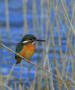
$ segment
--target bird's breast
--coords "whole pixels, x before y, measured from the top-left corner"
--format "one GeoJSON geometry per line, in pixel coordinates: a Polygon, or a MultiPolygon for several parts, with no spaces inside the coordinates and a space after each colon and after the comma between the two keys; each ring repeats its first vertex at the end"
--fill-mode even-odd
{"type": "Polygon", "coordinates": [[[24,45],[23,49],[19,54],[28,59],[33,56],[35,49],[35,45],[33,44],[27,44],[29,45],[24,45]]]}

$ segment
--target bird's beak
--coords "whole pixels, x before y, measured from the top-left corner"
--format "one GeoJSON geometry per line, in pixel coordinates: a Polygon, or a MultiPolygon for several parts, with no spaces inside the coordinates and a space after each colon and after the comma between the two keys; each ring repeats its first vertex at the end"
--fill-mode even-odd
{"type": "Polygon", "coordinates": [[[47,40],[37,40],[35,41],[41,42],[45,42],[47,40]]]}

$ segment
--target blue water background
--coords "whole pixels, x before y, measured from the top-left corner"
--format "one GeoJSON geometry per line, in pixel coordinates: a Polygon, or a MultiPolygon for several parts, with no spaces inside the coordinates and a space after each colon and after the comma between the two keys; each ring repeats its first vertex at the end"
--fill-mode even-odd
{"type": "MultiPolygon", "coordinates": [[[[22,0],[8,0],[8,4],[9,18],[9,27],[10,25],[9,29],[10,29],[8,33],[6,29],[7,25],[6,20],[6,15],[5,0],[0,0],[0,38],[4,44],[15,51],[16,46],[19,41],[20,41],[23,36],[24,28],[24,17],[23,8],[23,4],[22,0]]],[[[16,63],[15,56],[13,53],[8,51],[7,49],[0,47],[0,72],[4,75],[8,75],[14,63],[16,63]]],[[[20,65],[16,65],[14,68],[13,73],[12,71],[12,76],[14,76],[16,78],[20,78],[20,70],[22,70],[22,75],[21,74],[22,78],[22,79],[26,79],[26,81],[24,82],[28,83],[29,76],[31,78],[29,79],[34,79],[35,75],[36,68],[35,67],[35,66],[28,63],[24,61],[21,62],[23,65],[22,69],[21,69],[20,65]],[[29,68],[30,68],[30,72],[27,72],[29,68]]],[[[55,45],[55,47],[54,47],[52,46],[50,47],[50,51],[49,58],[51,60],[50,63],[50,67],[54,69],[54,65],[52,60],[54,60],[54,56],[53,52],[54,48],[56,49],[56,57],[59,62],[59,66],[58,66],[60,69],[60,73],[62,68],[61,65],[60,59],[61,55],[60,57],[59,47],[58,42],[59,44],[58,37],[58,33],[56,29],[57,29],[56,27],[56,23],[55,21],[53,30],[55,45]]],[[[33,3],[32,1],[34,0],[25,0],[27,4],[26,17],[28,28],[28,33],[29,33],[33,34],[33,28],[34,30],[33,22],[34,16],[33,18],[32,11],[32,7],[33,3]]],[[[65,22],[63,18],[61,21],[61,23],[59,29],[60,27],[61,41],[62,39],[61,45],[62,43],[61,47],[64,54],[67,48],[66,37],[67,25],[66,27],[65,22]],[[63,24],[64,26],[64,30],[63,29],[63,24]],[[62,31],[66,31],[64,32],[62,31]]],[[[41,50],[40,56],[37,49],[37,51],[31,59],[32,61],[37,63],[40,64],[41,56],[42,56],[41,52],[42,54],[42,49],[41,44],[39,49],[41,50]],[[38,62],[37,60],[38,58],[38,62]]],[[[37,17],[39,21],[39,23],[40,23],[42,19],[41,18],[41,12],[40,8],[41,8],[40,4],[40,0],[36,0],[36,7],[37,13],[37,17]],[[39,8],[38,6],[39,4],[39,8]]],[[[72,9],[70,3],[71,1],[70,0],[66,0],[66,4],[69,9],[68,10],[68,14],[70,19],[71,19],[72,11],[72,9]]],[[[44,25],[40,26],[40,27],[38,25],[36,25],[36,31],[40,32],[40,28],[41,27],[41,32],[47,32],[45,31],[45,27],[44,25]]],[[[51,8],[50,19],[52,21],[54,20],[55,14],[54,8],[51,8]]],[[[70,66],[70,63],[69,65],[69,72],[72,72],[72,70],[70,66]]],[[[40,35],[39,37],[42,38],[44,38],[45,34],[42,36],[40,35]]],[[[36,36],[38,37],[39,33],[37,33],[36,36]]],[[[60,3],[60,0],[58,0],[58,3],[60,3]]],[[[62,14],[62,12],[59,12],[59,14],[62,14]]]]}

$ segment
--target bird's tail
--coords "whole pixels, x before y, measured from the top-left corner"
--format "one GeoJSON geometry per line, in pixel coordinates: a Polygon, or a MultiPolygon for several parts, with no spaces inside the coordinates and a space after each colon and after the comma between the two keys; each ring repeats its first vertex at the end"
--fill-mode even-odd
{"type": "Polygon", "coordinates": [[[19,57],[17,57],[16,60],[16,64],[19,64],[21,62],[21,58],[19,57]]]}

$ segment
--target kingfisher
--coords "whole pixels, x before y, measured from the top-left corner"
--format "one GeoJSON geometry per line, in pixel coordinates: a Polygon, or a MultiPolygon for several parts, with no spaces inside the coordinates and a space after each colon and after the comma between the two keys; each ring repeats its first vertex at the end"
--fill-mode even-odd
{"type": "MultiPolygon", "coordinates": [[[[25,34],[21,41],[17,44],[16,48],[16,52],[22,56],[26,59],[27,59],[29,63],[31,62],[30,58],[32,57],[35,51],[35,43],[38,42],[45,42],[45,40],[41,40],[37,39],[34,35],[30,34],[27,34],[26,36],[25,34]]],[[[16,64],[19,64],[22,60],[22,58],[20,56],[16,55],[15,54],[16,64]]]]}

